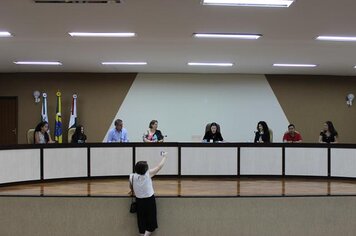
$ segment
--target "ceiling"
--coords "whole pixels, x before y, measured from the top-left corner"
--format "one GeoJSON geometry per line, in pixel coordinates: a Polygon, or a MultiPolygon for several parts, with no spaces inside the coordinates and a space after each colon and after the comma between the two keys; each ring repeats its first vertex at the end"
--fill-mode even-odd
{"type": "Polygon", "coordinates": [[[314,40],[317,35],[333,35],[356,36],[356,0],[297,0],[288,8],[267,8],[204,6],[200,4],[200,0],[126,0],[121,4],[36,4],[31,0],[0,0],[0,31],[10,31],[15,37],[7,38],[0,38],[0,72],[134,72],[157,73],[237,73],[270,74],[314,74],[337,75],[356,75],[356,42],[327,42],[314,40]],[[254,40],[210,39],[198,39],[191,37],[194,32],[217,33],[254,33],[263,34],[262,38],[254,40]],[[134,38],[73,38],[67,34],[74,31],[85,32],[135,32],[138,36],[134,38]],[[222,68],[192,67],[186,64],[191,61],[208,62],[234,62],[235,66],[222,68]],[[63,66],[34,66],[16,65],[12,63],[19,60],[46,61],[61,61],[63,66]],[[148,61],[148,66],[102,66],[101,61],[148,61]],[[305,63],[317,64],[317,68],[277,68],[272,66],[273,63],[305,63]]]}

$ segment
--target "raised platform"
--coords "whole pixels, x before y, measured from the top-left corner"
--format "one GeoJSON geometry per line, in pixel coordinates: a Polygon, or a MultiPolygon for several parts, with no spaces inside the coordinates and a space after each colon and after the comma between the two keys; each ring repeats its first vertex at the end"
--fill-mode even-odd
{"type": "Polygon", "coordinates": [[[155,236],[186,235],[202,236],[207,235],[232,235],[315,236],[354,235],[356,231],[355,219],[356,195],[356,144],[285,144],[281,143],[265,144],[239,143],[204,144],[200,143],[174,143],[152,144],[135,143],[123,144],[100,144],[78,145],[22,145],[6,147],[0,147],[0,211],[7,214],[0,223],[0,235],[53,236],[73,235],[80,236],[138,235],[137,229],[136,216],[128,211],[131,200],[128,194],[128,177],[137,161],[146,159],[151,167],[155,165],[162,159],[159,154],[162,150],[170,152],[168,161],[158,176],[153,179],[156,193],[159,227],[155,236]]]}
{"type": "MultiPolygon", "coordinates": [[[[327,179],[315,178],[230,178],[167,178],[158,177],[153,179],[156,197],[259,197],[257,196],[266,197],[271,196],[275,197],[310,196],[356,196],[356,180],[327,179]]],[[[11,186],[0,187],[0,196],[70,196],[93,197],[128,197],[129,188],[127,179],[120,178],[104,179],[72,180],[64,181],[54,181],[38,183],[22,184],[11,186]]]]}

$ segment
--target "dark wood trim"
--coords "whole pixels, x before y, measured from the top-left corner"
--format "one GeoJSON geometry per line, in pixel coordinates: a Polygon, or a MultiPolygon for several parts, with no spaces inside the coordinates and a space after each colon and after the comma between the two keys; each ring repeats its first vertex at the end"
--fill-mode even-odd
{"type": "Polygon", "coordinates": [[[332,148],[328,147],[327,152],[327,160],[328,158],[327,164],[327,169],[328,167],[327,172],[328,177],[331,177],[331,149],[332,148]]]}
{"type": "Polygon", "coordinates": [[[91,148],[89,147],[87,147],[87,176],[90,177],[91,177],[91,148]]]}
{"type": "Polygon", "coordinates": [[[240,147],[237,147],[237,176],[240,176],[240,170],[241,156],[241,152],[240,147]]]}
{"type": "MultiPolygon", "coordinates": [[[[18,96],[0,96],[0,99],[15,99],[16,111],[16,122],[15,120],[16,126],[16,144],[14,145],[10,145],[13,146],[17,146],[18,144],[18,140],[19,134],[18,136],[19,131],[18,126],[19,128],[19,111],[18,100],[18,96]]],[[[0,151],[1,149],[1,143],[0,145],[0,151]]],[[[8,146],[7,144],[6,146],[8,146]]]]}
{"type": "Polygon", "coordinates": [[[62,148],[85,147],[202,147],[206,148],[213,147],[278,147],[307,148],[356,148],[356,144],[337,143],[335,144],[311,143],[254,143],[235,142],[233,143],[186,143],[174,142],[152,143],[133,142],[131,143],[90,143],[80,144],[64,143],[60,144],[56,143],[52,144],[29,144],[7,145],[0,145],[0,150],[17,149],[27,149],[40,148],[45,146],[45,148],[62,148]]]}
{"type": "MultiPolygon", "coordinates": [[[[327,176],[295,176],[298,178],[302,177],[317,178],[331,178],[356,179],[352,177],[335,177],[331,176],[331,148],[339,148],[343,147],[356,149],[356,144],[295,144],[275,143],[272,145],[261,145],[253,143],[219,143],[215,144],[207,143],[171,143],[150,144],[142,143],[114,143],[116,144],[100,143],[74,144],[63,144],[43,145],[39,144],[33,145],[20,145],[4,146],[0,147],[0,150],[36,149],[40,151],[40,181],[49,181],[45,179],[44,156],[44,149],[57,148],[83,148],[87,149],[87,177],[91,178],[91,152],[90,148],[99,147],[132,147],[132,170],[133,172],[136,161],[136,147],[159,147],[163,146],[170,147],[178,147],[178,172],[179,173],[165,176],[184,178],[184,177],[193,178],[215,177],[222,178],[227,177],[254,178],[258,177],[262,178],[271,177],[276,177],[280,178],[287,177],[294,177],[290,175],[286,175],[285,170],[286,166],[285,149],[287,147],[310,148],[314,147],[318,148],[322,147],[327,148],[327,176]],[[182,175],[181,169],[182,169],[181,163],[182,149],[185,147],[232,147],[237,148],[237,173],[232,175],[182,175]],[[281,148],[282,154],[282,175],[241,175],[241,147],[276,147],[281,148]]],[[[59,181],[62,179],[56,179],[53,181],[59,181]]],[[[105,176],[111,178],[114,176],[105,176]]],[[[76,178],[68,178],[72,180],[76,178]]],[[[9,183],[11,184],[17,184],[16,183],[9,183]]],[[[1,187],[4,184],[0,184],[1,187]]]]}
{"type": "Polygon", "coordinates": [[[19,116],[18,118],[19,114],[19,110],[18,101],[18,96],[13,97],[15,98],[16,102],[16,144],[18,144],[18,140],[19,134],[18,136],[19,130],[19,116]]]}
{"type": "Polygon", "coordinates": [[[286,159],[285,156],[286,158],[285,153],[285,147],[282,147],[282,176],[285,176],[285,167],[286,159]]]}
{"type": "MultiPolygon", "coordinates": [[[[355,194],[345,195],[346,194],[340,195],[304,195],[299,195],[262,195],[258,196],[254,195],[246,195],[224,196],[215,195],[207,196],[186,195],[182,196],[181,195],[173,196],[155,196],[155,198],[170,199],[176,199],[187,198],[195,199],[199,198],[204,199],[230,199],[235,198],[240,199],[253,198],[257,199],[286,198],[331,198],[350,197],[354,198],[356,195],[355,194]]],[[[66,199],[71,198],[88,198],[113,199],[124,198],[131,199],[131,196],[111,195],[102,196],[96,195],[89,195],[91,196],[85,195],[45,195],[0,195],[0,198],[62,198],[66,199]]]]}
{"type": "Polygon", "coordinates": [[[136,149],[134,146],[132,149],[132,172],[135,173],[136,158],[136,149]]]}
{"type": "Polygon", "coordinates": [[[44,180],[44,151],[42,147],[40,150],[40,180],[44,180]]]}
{"type": "Polygon", "coordinates": [[[181,148],[179,145],[178,150],[178,175],[180,178],[181,174],[181,148]]]}

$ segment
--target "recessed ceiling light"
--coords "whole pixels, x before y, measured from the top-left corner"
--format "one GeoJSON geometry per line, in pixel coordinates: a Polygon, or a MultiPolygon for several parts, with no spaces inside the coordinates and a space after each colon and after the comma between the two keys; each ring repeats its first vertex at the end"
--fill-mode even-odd
{"type": "Polygon", "coordinates": [[[69,35],[73,37],[135,37],[136,35],[136,34],[132,32],[128,32],[112,33],[106,33],[88,32],[69,32],[69,35]]]}
{"type": "Polygon", "coordinates": [[[102,65],[147,65],[147,62],[102,62],[102,65]]]}
{"type": "Polygon", "coordinates": [[[295,1],[293,0],[203,0],[202,3],[204,5],[213,5],[232,6],[239,6],[258,7],[288,7],[295,1]]]}
{"type": "Polygon", "coordinates": [[[244,34],[226,33],[195,33],[194,32],[193,37],[198,38],[222,38],[239,39],[257,39],[261,37],[263,35],[259,34],[244,34]]]}
{"type": "Polygon", "coordinates": [[[202,62],[188,62],[188,65],[191,66],[217,66],[226,67],[230,67],[234,65],[233,63],[218,63],[214,62],[210,63],[202,62]]]}
{"type": "Polygon", "coordinates": [[[12,37],[12,34],[10,32],[4,31],[0,31],[0,37],[12,37]]]}
{"type": "Polygon", "coordinates": [[[13,63],[16,63],[14,64],[21,65],[62,65],[62,63],[57,61],[17,61],[13,63]]]}
{"type": "Polygon", "coordinates": [[[356,37],[340,36],[319,36],[315,39],[317,40],[332,41],[356,41],[356,37]]]}
{"type": "Polygon", "coordinates": [[[318,65],[312,64],[288,64],[277,63],[273,64],[273,66],[278,67],[315,67],[318,65]]]}

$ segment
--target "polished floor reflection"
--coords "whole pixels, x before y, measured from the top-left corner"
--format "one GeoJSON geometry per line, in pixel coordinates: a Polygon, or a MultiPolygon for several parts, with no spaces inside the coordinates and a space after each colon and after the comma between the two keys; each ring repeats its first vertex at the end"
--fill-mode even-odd
{"type": "MultiPolygon", "coordinates": [[[[155,196],[162,196],[234,196],[305,196],[350,195],[356,195],[356,180],[316,179],[290,178],[270,178],[266,179],[254,178],[192,178],[174,179],[154,178],[155,196]]],[[[0,187],[0,195],[7,196],[11,195],[16,196],[128,196],[129,188],[128,183],[126,179],[94,179],[90,180],[82,180],[64,181],[17,185],[4,187],[0,187]]]]}

